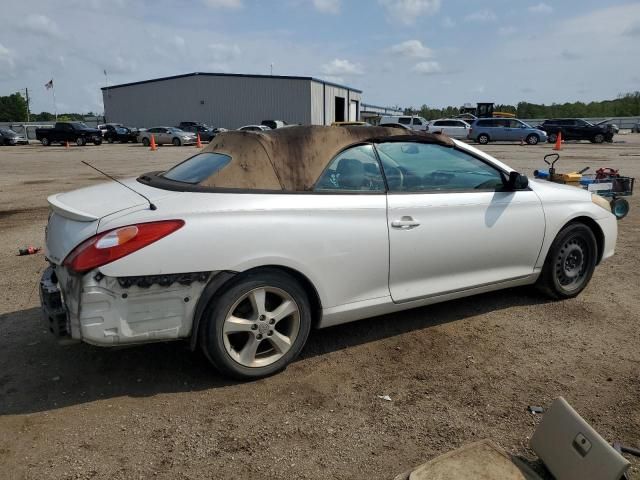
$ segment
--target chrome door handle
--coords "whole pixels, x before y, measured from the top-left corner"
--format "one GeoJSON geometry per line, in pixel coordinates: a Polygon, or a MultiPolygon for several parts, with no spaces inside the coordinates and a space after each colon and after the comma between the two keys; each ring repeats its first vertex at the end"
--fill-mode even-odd
{"type": "Polygon", "coordinates": [[[398,229],[409,229],[414,228],[420,225],[420,222],[414,219],[410,216],[404,216],[399,220],[395,220],[391,222],[391,227],[398,229]]]}

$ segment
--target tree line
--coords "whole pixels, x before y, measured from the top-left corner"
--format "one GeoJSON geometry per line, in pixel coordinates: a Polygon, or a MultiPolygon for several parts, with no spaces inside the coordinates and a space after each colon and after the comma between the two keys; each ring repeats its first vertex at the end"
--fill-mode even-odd
{"type": "MultiPolygon", "coordinates": [[[[37,114],[32,113],[28,116],[28,109],[26,99],[19,93],[15,93],[7,96],[0,96],[0,122],[25,122],[29,120],[32,122],[48,122],[55,121],[56,118],[54,114],[49,112],[42,112],[37,114]]],[[[58,115],[58,121],[83,121],[85,116],[94,116],[93,111],[86,114],[76,113],[64,113],[58,115]]]]}
{"type": "MultiPolygon", "coordinates": [[[[581,102],[568,102],[561,104],[554,103],[550,105],[520,102],[516,105],[500,104],[494,105],[494,111],[514,113],[518,118],[553,118],[574,117],[578,118],[640,116],[640,90],[632,93],[621,94],[614,100],[595,101],[587,103],[581,102]]],[[[451,106],[443,108],[431,108],[423,104],[420,108],[411,107],[404,110],[405,115],[417,115],[429,120],[451,117],[460,114],[460,108],[451,106]]]]}

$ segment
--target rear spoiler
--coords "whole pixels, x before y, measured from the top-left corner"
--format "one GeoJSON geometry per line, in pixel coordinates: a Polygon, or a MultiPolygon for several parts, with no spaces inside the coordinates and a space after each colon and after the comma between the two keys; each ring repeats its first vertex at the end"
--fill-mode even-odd
{"type": "Polygon", "coordinates": [[[59,194],[48,196],[47,200],[52,210],[56,213],[64,217],[74,220],[82,222],[91,222],[95,221],[99,219],[99,217],[81,211],[73,208],[65,204],[58,199],[59,194]]]}

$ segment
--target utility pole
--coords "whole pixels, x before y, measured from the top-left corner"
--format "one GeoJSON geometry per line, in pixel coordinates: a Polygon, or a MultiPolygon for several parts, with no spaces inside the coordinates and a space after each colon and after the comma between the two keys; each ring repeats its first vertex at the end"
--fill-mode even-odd
{"type": "Polygon", "coordinates": [[[30,102],[29,97],[28,88],[25,88],[25,92],[27,107],[27,121],[29,124],[30,120],[30,102]]]}
{"type": "Polygon", "coordinates": [[[273,63],[271,63],[270,66],[270,75],[273,76],[273,63]]]}

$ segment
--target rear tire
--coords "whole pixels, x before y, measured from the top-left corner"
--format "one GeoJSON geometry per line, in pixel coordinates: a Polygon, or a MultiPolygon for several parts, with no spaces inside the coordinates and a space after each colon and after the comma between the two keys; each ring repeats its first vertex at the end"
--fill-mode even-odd
{"type": "Polygon", "coordinates": [[[238,379],[255,379],[271,375],[282,370],[298,356],[305,344],[311,327],[311,311],[309,301],[303,288],[290,276],[277,270],[265,269],[238,276],[229,287],[213,298],[205,311],[200,339],[201,348],[209,360],[222,374],[238,379]]]}
{"type": "Polygon", "coordinates": [[[94,140],[93,144],[94,142],[94,146],[95,145],[97,146],[102,144],[103,143],[101,139],[97,140],[94,140]]]}
{"type": "Polygon", "coordinates": [[[534,134],[531,134],[527,136],[526,139],[527,144],[531,145],[535,145],[538,144],[539,140],[539,139],[538,135],[534,134]]]}
{"type": "Polygon", "coordinates": [[[480,144],[485,145],[489,143],[489,136],[486,134],[480,134],[477,138],[477,142],[480,144]]]}
{"type": "Polygon", "coordinates": [[[555,143],[557,139],[558,138],[556,133],[552,133],[548,135],[547,139],[548,143],[555,143]]]}
{"type": "Polygon", "coordinates": [[[41,140],[41,144],[44,146],[50,146],[50,142],[49,138],[45,137],[44,136],[41,140]]]}
{"type": "Polygon", "coordinates": [[[142,140],[142,142],[143,146],[147,147],[150,146],[150,140],[148,138],[144,137],[142,140]]]}
{"type": "Polygon", "coordinates": [[[86,143],[86,139],[83,137],[78,137],[75,142],[77,146],[84,146],[86,143]]]}
{"type": "Polygon", "coordinates": [[[541,273],[536,285],[538,289],[553,299],[566,299],[576,297],[588,284],[594,271],[598,256],[598,249],[595,237],[591,229],[582,223],[573,223],[566,226],[558,233],[550,248],[541,273]]]}
{"type": "Polygon", "coordinates": [[[108,143],[110,144],[114,143],[114,141],[113,137],[108,137],[107,140],[108,143]]]}

